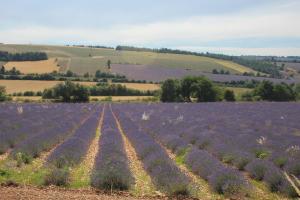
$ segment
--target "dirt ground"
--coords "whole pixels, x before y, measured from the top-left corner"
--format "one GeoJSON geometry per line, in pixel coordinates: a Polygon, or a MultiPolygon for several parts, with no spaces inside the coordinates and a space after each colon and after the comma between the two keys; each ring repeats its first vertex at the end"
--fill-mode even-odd
{"type": "Polygon", "coordinates": [[[138,198],[134,197],[127,193],[110,194],[106,194],[102,193],[92,190],[76,190],[62,189],[54,187],[43,188],[27,187],[0,187],[0,200],[120,200],[118,199],[127,200],[143,200],[166,199],[171,199],[164,197],[142,197],[138,198]]]}

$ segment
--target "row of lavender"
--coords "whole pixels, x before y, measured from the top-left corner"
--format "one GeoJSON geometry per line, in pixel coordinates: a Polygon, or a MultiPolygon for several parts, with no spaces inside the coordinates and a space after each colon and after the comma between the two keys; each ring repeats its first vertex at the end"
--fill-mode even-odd
{"type": "Polygon", "coordinates": [[[115,189],[120,190],[128,190],[134,182],[134,179],[130,171],[127,157],[124,146],[124,142],[121,134],[110,108],[106,107],[101,130],[101,134],[99,144],[99,152],[95,160],[95,164],[91,178],[91,182],[92,186],[98,188],[107,190],[111,190],[115,189]]]}
{"type": "Polygon", "coordinates": [[[128,117],[124,113],[123,107],[115,105],[113,107],[113,111],[122,126],[124,133],[134,147],[138,157],[142,161],[144,168],[150,176],[154,184],[161,190],[170,195],[176,195],[183,194],[185,195],[189,193],[189,187],[190,181],[188,177],[180,171],[178,167],[169,157],[164,149],[135,123],[128,117]]]}
{"type": "Polygon", "coordinates": [[[14,157],[17,155],[23,154],[30,158],[38,157],[41,152],[48,150],[54,145],[65,138],[84,118],[88,116],[89,112],[96,106],[94,105],[76,104],[72,105],[62,104],[49,105],[29,104],[25,104],[19,105],[15,104],[11,104],[4,106],[2,103],[1,118],[2,125],[0,131],[0,138],[1,136],[0,148],[2,153],[6,152],[10,148],[12,149],[11,156],[14,157]]]}
{"type": "Polygon", "coordinates": [[[49,168],[49,172],[45,179],[45,184],[49,185],[51,184],[58,185],[67,185],[69,182],[70,167],[71,168],[81,163],[88,151],[91,143],[93,139],[94,139],[96,135],[96,131],[99,125],[102,108],[101,106],[97,106],[90,116],[61,144],[51,153],[47,159],[46,167],[49,168]]]}
{"type": "Polygon", "coordinates": [[[0,146],[0,152],[2,153],[6,152],[10,148],[12,148],[21,141],[26,139],[44,129],[40,129],[46,123],[50,125],[44,128],[46,128],[56,123],[55,118],[68,113],[69,111],[68,109],[64,109],[60,114],[60,109],[58,106],[52,107],[48,110],[48,106],[44,106],[32,105],[26,104],[21,106],[14,104],[10,104],[5,107],[1,105],[0,135],[1,139],[0,146]]]}
{"type": "Polygon", "coordinates": [[[269,185],[271,191],[279,191],[287,194],[291,196],[297,196],[294,190],[281,172],[286,169],[289,173],[299,177],[300,173],[299,144],[300,146],[299,131],[299,123],[297,123],[297,117],[300,113],[300,105],[293,103],[272,103],[250,104],[227,104],[219,103],[217,104],[177,104],[135,105],[120,108],[125,112],[138,124],[143,124],[143,126],[149,133],[175,152],[179,154],[192,145],[192,149],[186,157],[186,164],[190,166],[193,171],[206,179],[208,177],[213,177],[211,171],[219,171],[213,169],[217,159],[241,170],[246,170],[254,179],[263,180],[269,185]]]}

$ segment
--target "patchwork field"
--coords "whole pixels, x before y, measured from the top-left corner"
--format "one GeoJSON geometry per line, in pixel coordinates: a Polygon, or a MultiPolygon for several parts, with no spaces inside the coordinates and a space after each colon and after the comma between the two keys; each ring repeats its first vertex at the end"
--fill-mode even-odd
{"type": "MultiPolygon", "coordinates": [[[[53,87],[59,83],[63,82],[61,81],[40,81],[22,80],[0,80],[0,85],[5,87],[8,94],[11,94],[19,92],[32,91],[36,92],[41,91],[42,91],[45,89],[53,87]]],[[[95,85],[97,84],[94,82],[77,82],[83,85],[88,85],[86,86],[95,85]]]]}
{"type": "MultiPolygon", "coordinates": [[[[98,101],[103,101],[122,102],[135,102],[148,101],[155,97],[147,96],[111,96],[113,97],[107,96],[91,96],[89,100],[93,102],[98,101]]],[[[42,97],[38,96],[24,97],[26,96],[16,96],[18,97],[13,97],[13,101],[18,102],[22,102],[26,101],[33,102],[41,102],[43,101],[42,97]]]]}
{"type": "Polygon", "coordinates": [[[124,64],[147,65],[170,69],[189,69],[198,70],[202,72],[210,72],[214,69],[221,70],[227,70],[234,74],[240,74],[246,71],[251,71],[250,69],[231,62],[220,62],[220,60],[205,57],[185,55],[165,54],[161,54],[149,52],[118,51],[110,49],[106,49],[77,47],[55,46],[31,45],[6,45],[0,44],[0,51],[18,52],[39,51],[46,52],[50,58],[58,58],[61,69],[69,69],[79,74],[83,74],[87,72],[94,74],[98,70],[106,71],[106,64],[109,59],[115,64],[124,64]],[[67,58],[71,60],[67,62],[62,62],[59,60],[64,60],[67,58]]]}
{"type": "MultiPolygon", "coordinates": [[[[300,103],[216,103],[190,104],[10,104],[0,104],[0,184],[5,185],[10,184],[26,186],[41,186],[56,185],[71,191],[81,191],[85,194],[93,194],[94,189],[98,189],[100,194],[107,190],[108,195],[121,190],[125,198],[155,199],[171,197],[175,199],[181,197],[209,200],[214,199],[260,199],[277,200],[299,198],[300,156],[300,127],[298,121],[300,110],[300,103]]],[[[8,195],[9,189],[2,194],[8,195]]],[[[25,189],[18,189],[24,193],[25,189]]]]}
{"type": "Polygon", "coordinates": [[[7,62],[4,66],[6,70],[10,70],[14,67],[22,73],[27,74],[31,74],[38,73],[36,74],[50,73],[54,71],[60,71],[60,68],[56,65],[58,65],[56,59],[52,58],[51,59],[43,61],[33,61],[15,62],[7,62]]]}
{"type": "MultiPolygon", "coordinates": [[[[41,91],[45,89],[53,87],[59,83],[62,83],[62,81],[50,81],[20,80],[0,80],[0,85],[5,87],[8,94],[11,94],[19,92],[32,91],[36,92],[41,91]]],[[[123,83],[122,85],[126,86],[127,88],[139,90],[144,91],[150,90],[151,91],[160,89],[159,85],[153,84],[147,84],[127,83],[123,83]]],[[[88,86],[96,85],[98,83],[94,82],[75,82],[83,85],[88,86]]]]}

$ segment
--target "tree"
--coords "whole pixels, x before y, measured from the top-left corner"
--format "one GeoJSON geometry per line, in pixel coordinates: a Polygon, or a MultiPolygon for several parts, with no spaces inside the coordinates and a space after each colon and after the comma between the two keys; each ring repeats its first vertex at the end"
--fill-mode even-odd
{"type": "Polygon", "coordinates": [[[187,102],[191,102],[191,98],[193,91],[192,85],[197,82],[197,77],[193,77],[189,76],[184,78],[183,78],[181,82],[181,88],[180,86],[181,93],[183,100],[187,102]]]}
{"type": "Polygon", "coordinates": [[[299,83],[295,85],[294,90],[296,97],[297,100],[300,100],[300,83],[299,83]]]}
{"type": "Polygon", "coordinates": [[[112,69],[111,68],[111,60],[108,60],[107,63],[108,70],[112,69]]]}
{"type": "Polygon", "coordinates": [[[276,101],[291,101],[296,100],[296,95],[290,86],[289,86],[285,84],[278,84],[274,86],[273,91],[273,100],[276,101]]]}
{"type": "Polygon", "coordinates": [[[76,89],[74,90],[72,95],[74,96],[73,99],[73,101],[78,102],[88,102],[89,100],[90,93],[88,89],[84,86],[80,85],[77,85],[76,89]]]}
{"type": "Polygon", "coordinates": [[[164,102],[175,102],[179,100],[180,98],[180,85],[178,81],[177,80],[169,79],[165,81],[162,86],[161,101],[164,102]]]}
{"type": "Polygon", "coordinates": [[[234,91],[230,90],[226,90],[224,94],[224,99],[227,101],[232,102],[236,101],[234,91]]]}
{"type": "Polygon", "coordinates": [[[90,76],[88,72],[84,74],[85,79],[86,78],[89,78],[90,76]]]}
{"type": "Polygon", "coordinates": [[[213,69],[212,72],[214,74],[219,74],[218,70],[217,69],[213,69]]]}
{"type": "Polygon", "coordinates": [[[43,94],[43,98],[47,99],[51,99],[55,98],[56,99],[60,99],[64,102],[88,102],[89,100],[90,93],[88,88],[84,86],[77,84],[74,83],[70,81],[66,81],[63,83],[61,83],[57,85],[53,88],[44,90],[43,94]]]}
{"type": "Polygon", "coordinates": [[[73,94],[76,87],[76,85],[70,81],[66,81],[63,83],[61,83],[54,87],[54,93],[56,97],[62,98],[63,102],[70,102],[71,100],[71,98],[73,94]]]}
{"type": "Polygon", "coordinates": [[[218,100],[218,92],[214,85],[211,81],[204,77],[199,77],[201,78],[198,78],[197,82],[193,83],[192,85],[192,89],[193,93],[197,99],[198,102],[214,102],[218,100]]]}
{"type": "Polygon", "coordinates": [[[75,73],[69,70],[66,72],[66,77],[75,77],[77,75],[75,73]]]}
{"type": "Polygon", "coordinates": [[[3,101],[7,100],[6,99],[6,91],[4,86],[0,86],[0,102],[3,101]]]}
{"type": "Polygon", "coordinates": [[[102,76],[102,72],[99,70],[97,70],[95,74],[96,79],[97,78],[101,78],[102,76]]]}
{"type": "Polygon", "coordinates": [[[274,87],[272,82],[268,81],[264,81],[262,82],[256,87],[254,92],[255,96],[260,96],[262,100],[269,100],[269,101],[273,99],[273,89],[274,87]]]}
{"type": "Polygon", "coordinates": [[[2,66],[0,70],[0,74],[5,75],[6,71],[4,66],[2,66]]]}

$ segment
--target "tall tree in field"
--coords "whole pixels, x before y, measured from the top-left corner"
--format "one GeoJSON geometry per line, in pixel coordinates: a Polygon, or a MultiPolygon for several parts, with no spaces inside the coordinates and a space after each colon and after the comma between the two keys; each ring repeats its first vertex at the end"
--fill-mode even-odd
{"type": "Polygon", "coordinates": [[[260,96],[262,99],[263,100],[272,100],[273,98],[273,89],[274,87],[272,82],[268,81],[264,81],[262,82],[256,87],[254,92],[256,96],[260,96]]]}
{"type": "Polygon", "coordinates": [[[285,84],[278,84],[274,86],[273,91],[273,100],[276,101],[291,101],[296,100],[296,95],[292,88],[289,86],[285,84]]]}
{"type": "Polygon", "coordinates": [[[6,99],[6,91],[4,86],[0,86],[0,102],[3,101],[7,100],[6,99]]]}
{"type": "Polygon", "coordinates": [[[234,91],[230,90],[226,90],[224,94],[224,99],[227,101],[232,102],[236,101],[234,91]]]}
{"type": "Polygon", "coordinates": [[[181,82],[181,94],[183,98],[183,100],[187,102],[191,102],[191,98],[193,91],[192,85],[197,82],[198,78],[197,77],[193,77],[187,76],[189,77],[185,77],[181,82]]]}
{"type": "Polygon", "coordinates": [[[175,102],[179,100],[180,96],[180,85],[178,81],[177,80],[169,79],[163,83],[162,88],[161,101],[164,102],[175,102]]]}
{"type": "Polygon", "coordinates": [[[108,70],[111,70],[111,60],[108,60],[107,63],[108,70]]]}
{"type": "Polygon", "coordinates": [[[213,83],[208,79],[204,77],[199,77],[197,81],[198,82],[193,83],[192,88],[193,93],[195,97],[196,97],[198,102],[214,102],[218,100],[218,92],[213,83]]]}
{"type": "Polygon", "coordinates": [[[2,66],[0,70],[0,74],[5,74],[6,71],[4,66],[2,66]]]}

